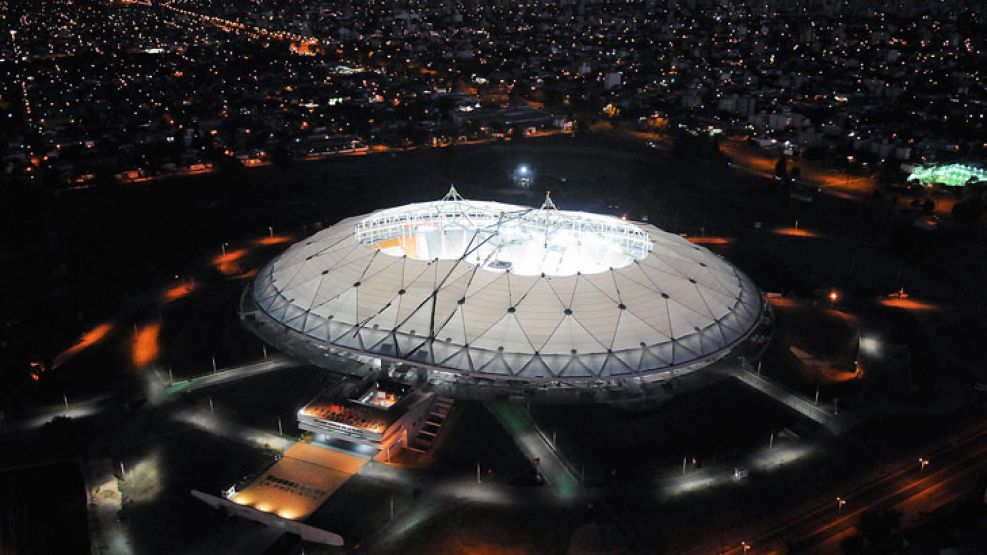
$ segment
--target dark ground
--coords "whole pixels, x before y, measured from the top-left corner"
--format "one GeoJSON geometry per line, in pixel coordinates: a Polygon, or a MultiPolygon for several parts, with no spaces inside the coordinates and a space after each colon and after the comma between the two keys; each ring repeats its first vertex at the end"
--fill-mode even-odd
{"type": "Polygon", "coordinates": [[[86,514],[86,498],[79,467],[74,461],[23,469],[0,472],[0,553],[7,555],[31,554],[52,555],[89,553],[90,546],[86,514]]]}
{"type": "Polygon", "coordinates": [[[694,458],[707,464],[727,464],[739,455],[767,445],[770,435],[798,422],[797,415],[737,381],[730,379],[689,394],[679,395],[656,409],[644,412],[633,412],[606,405],[571,406],[557,405],[531,406],[532,415],[546,435],[555,434],[561,450],[574,467],[585,470],[585,483],[602,484],[618,481],[642,482],[680,467],[683,457],[694,458]]]}
{"type": "MultiPolygon", "coordinates": [[[[235,276],[265,261],[288,244],[259,248],[253,242],[268,233],[267,226],[297,239],[345,217],[403,203],[441,198],[452,181],[465,197],[538,205],[546,188],[559,206],[643,218],[668,231],[731,237],[731,244],[712,247],[747,272],[762,289],[810,297],[834,285],[847,291],[847,303],[860,303],[903,286],[937,302],[976,308],[977,271],[969,265],[982,246],[955,230],[917,240],[928,250],[918,259],[891,246],[898,216],[893,208],[820,197],[811,205],[794,203],[762,180],[734,172],[720,161],[681,158],[636,144],[586,135],[482,147],[435,150],[294,164],[287,171],[271,168],[142,185],[48,194],[31,189],[0,190],[0,231],[7,240],[0,247],[0,314],[4,314],[0,393],[17,392],[23,404],[49,404],[99,391],[141,391],[143,379],[129,361],[134,324],[161,321],[162,354],[154,365],[163,373],[173,367],[176,378],[208,371],[212,355],[221,367],[258,358],[261,344],[236,323],[235,303],[246,281],[235,276]],[[26,381],[26,360],[51,359],[73,342],[81,331],[109,319],[115,326],[104,342],[86,350],[38,385],[26,381]],[[190,296],[159,308],[123,311],[149,291],[154,296],[177,280],[192,277],[200,287],[190,296]],[[511,170],[524,162],[539,172],[539,183],[529,192],[505,189],[511,170]],[[229,277],[210,264],[225,242],[248,251],[229,277]],[[795,222],[825,235],[819,239],[776,236],[769,230],[795,222]]],[[[714,534],[719,522],[752,520],[795,487],[815,491],[893,452],[899,441],[919,443],[950,426],[949,417],[897,416],[866,423],[859,435],[873,451],[849,463],[837,445],[821,464],[769,475],[752,474],[750,483],[663,501],[645,495],[614,498],[616,511],[537,509],[501,511],[468,503],[423,524],[408,539],[407,552],[446,552],[461,544],[489,551],[488,538],[499,538],[504,552],[556,553],[574,530],[587,537],[611,534],[618,521],[647,546],[674,546],[669,535],[714,534]],[[740,504],[756,488],[757,499],[740,504]]],[[[729,461],[767,442],[770,432],[795,424],[793,415],[736,384],[724,384],[645,413],[627,413],[604,407],[543,407],[533,411],[544,430],[557,433],[564,453],[585,466],[588,479],[597,482],[635,480],[680,464],[683,453],[709,461],[729,461]]],[[[187,496],[191,487],[213,491],[266,464],[258,451],[188,430],[128,448],[146,430],[142,419],[127,425],[127,439],[102,440],[110,450],[133,461],[156,460],[169,468],[156,496],[128,507],[127,514],[143,552],[214,552],[225,539],[263,534],[240,522],[226,522],[187,496]]],[[[238,422],[274,431],[279,414],[288,433],[295,432],[293,413],[326,379],[319,372],[303,368],[247,381],[183,401],[202,408],[212,395],[217,411],[238,422]]],[[[981,358],[979,317],[965,312],[941,325],[948,338],[933,346],[911,314],[875,309],[866,319],[895,340],[911,344],[926,375],[966,375],[963,364],[981,358]],[[936,355],[947,350],[958,358],[945,365],[936,355]]],[[[524,459],[484,411],[465,404],[446,445],[436,453],[436,464],[451,474],[469,475],[477,459],[495,469],[494,479],[509,481],[526,472],[524,459]]],[[[410,505],[411,492],[356,480],[324,508],[326,516],[360,538],[381,526],[392,494],[399,510],[410,505]]],[[[788,331],[804,339],[818,328],[799,319],[788,331]]],[[[154,435],[170,433],[176,426],[148,424],[154,435]]],[[[809,345],[829,353],[829,343],[809,345]]]]}

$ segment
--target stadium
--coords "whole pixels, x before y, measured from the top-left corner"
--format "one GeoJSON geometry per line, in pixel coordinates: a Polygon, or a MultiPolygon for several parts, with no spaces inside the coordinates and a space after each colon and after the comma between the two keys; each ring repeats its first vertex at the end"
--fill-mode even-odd
{"type": "Polygon", "coordinates": [[[737,268],[703,247],[653,226],[603,215],[557,209],[549,196],[540,208],[464,199],[453,189],[440,201],[410,204],[345,219],[296,244],[261,268],[242,296],[240,313],[244,324],[267,343],[292,356],[342,373],[403,372],[451,396],[480,397],[518,393],[560,399],[598,401],[668,390],[671,383],[765,338],[759,331],[771,320],[759,289],[737,268]],[[362,364],[340,364],[340,356],[359,360],[362,364]]]}
{"type": "Polygon", "coordinates": [[[987,171],[977,166],[965,164],[946,164],[944,165],[931,165],[916,167],[907,178],[907,182],[917,182],[927,186],[940,185],[952,188],[962,187],[973,184],[987,181],[987,171]]]}

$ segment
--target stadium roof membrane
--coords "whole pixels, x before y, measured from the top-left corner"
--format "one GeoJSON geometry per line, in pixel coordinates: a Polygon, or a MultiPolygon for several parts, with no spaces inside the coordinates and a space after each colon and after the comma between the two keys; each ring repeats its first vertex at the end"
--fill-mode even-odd
{"type": "Polygon", "coordinates": [[[469,376],[523,380],[581,381],[644,376],[702,366],[720,358],[748,336],[759,321],[762,309],[761,293],[745,275],[717,255],[678,236],[649,225],[596,214],[557,210],[549,197],[540,209],[493,202],[466,201],[453,190],[441,201],[411,204],[346,219],[296,244],[261,269],[250,291],[260,312],[316,345],[469,376]]]}

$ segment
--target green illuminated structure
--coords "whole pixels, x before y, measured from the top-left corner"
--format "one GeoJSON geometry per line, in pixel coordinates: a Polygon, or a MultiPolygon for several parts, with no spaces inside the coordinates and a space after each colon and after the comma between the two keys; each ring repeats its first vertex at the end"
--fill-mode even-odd
{"type": "Polygon", "coordinates": [[[973,166],[961,164],[950,164],[946,165],[921,167],[914,169],[907,181],[918,181],[924,185],[942,184],[951,187],[959,187],[964,186],[971,182],[987,181],[987,173],[984,169],[973,166]]]}

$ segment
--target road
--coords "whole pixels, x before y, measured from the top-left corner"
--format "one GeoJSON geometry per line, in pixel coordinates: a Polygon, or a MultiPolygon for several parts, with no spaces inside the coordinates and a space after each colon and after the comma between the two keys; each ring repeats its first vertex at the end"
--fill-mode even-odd
{"type": "Polygon", "coordinates": [[[565,464],[561,457],[541,433],[539,433],[521,405],[507,402],[494,402],[485,405],[512,437],[523,453],[531,460],[538,460],[538,469],[545,479],[546,483],[559,501],[566,502],[573,500],[579,493],[580,486],[577,479],[565,464]]]}
{"type": "MultiPolygon", "coordinates": [[[[803,160],[796,160],[794,165],[800,168],[800,181],[819,187],[823,193],[849,199],[867,198],[872,194],[876,184],[873,178],[868,176],[852,176],[844,171],[803,160]]],[[[779,155],[770,153],[740,141],[726,140],[721,143],[721,150],[732,158],[738,166],[750,172],[766,178],[774,178],[775,168],[779,155]]]]}
{"type": "Polygon", "coordinates": [[[184,391],[190,392],[231,382],[286,368],[300,367],[304,365],[294,360],[280,355],[273,355],[268,358],[218,370],[215,372],[203,374],[189,379],[179,380],[168,385],[167,393],[172,394],[184,391]]]}
{"type": "MultiPolygon", "coordinates": [[[[832,500],[815,506],[794,518],[779,523],[747,539],[738,538],[733,547],[719,553],[728,554],[743,554],[742,540],[752,546],[751,553],[789,552],[794,553],[824,553],[838,551],[840,541],[855,532],[861,516],[867,512],[893,507],[903,513],[903,522],[912,521],[922,513],[931,511],[970,492],[977,479],[987,471],[987,425],[982,425],[955,438],[946,445],[924,456],[931,462],[925,470],[921,470],[916,457],[907,457],[899,461],[895,471],[847,491],[834,491],[832,500]],[[847,500],[841,509],[837,503],[837,497],[847,500]]],[[[717,549],[702,545],[690,553],[716,553],[717,549]]]]}

